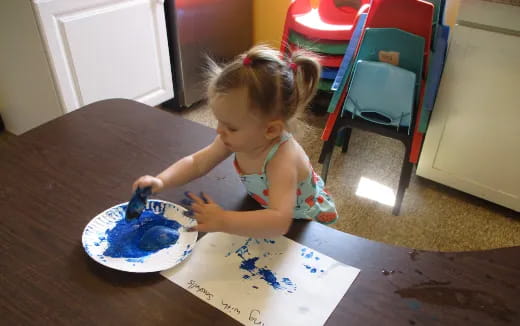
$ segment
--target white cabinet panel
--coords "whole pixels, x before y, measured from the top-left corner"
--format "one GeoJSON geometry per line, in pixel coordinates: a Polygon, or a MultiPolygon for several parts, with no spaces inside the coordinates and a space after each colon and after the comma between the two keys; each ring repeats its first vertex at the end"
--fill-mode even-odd
{"type": "Polygon", "coordinates": [[[163,2],[158,0],[123,0],[119,1],[109,0],[33,0],[40,22],[40,27],[47,44],[47,49],[64,109],[68,112],[95,101],[110,98],[125,98],[132,99],[154,106],[173,97],[173,90],[164,16],[163,2]]]}
{"type": "Polygon", "coordinates": [[[454,26],[453,33],[448,56],[436,103],[428,129],[416,174],[489,200],[520,212],[520,91],[520,66],[517,61],[520,56],[520,37],[461,26],[454,26]]]}
{"type": "Polygon", "coordinates": [[[505,3],[477,0],[462,0],[459,10],[459,15],[457,18],[458,23],[462,25],[473,26],[520,35],[520,6],[516,5],[507,4],[507,1],[502,1],[505,3]]]}

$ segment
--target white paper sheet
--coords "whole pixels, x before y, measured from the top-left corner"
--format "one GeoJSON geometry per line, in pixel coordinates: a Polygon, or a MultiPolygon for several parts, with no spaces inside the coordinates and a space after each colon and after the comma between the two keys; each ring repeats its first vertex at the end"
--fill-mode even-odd
{"type": "Polygon", "coordinates": [[[270,239],[253,239],[221,233],[211,233],[204,236],[196,245],[191,256],[183,263],[171,269],[161,272],[162,275],[245,325],[323,325],[353,282],[360,270],[346,265],[316,251],[301,245],[285,237],[270,239]]]}

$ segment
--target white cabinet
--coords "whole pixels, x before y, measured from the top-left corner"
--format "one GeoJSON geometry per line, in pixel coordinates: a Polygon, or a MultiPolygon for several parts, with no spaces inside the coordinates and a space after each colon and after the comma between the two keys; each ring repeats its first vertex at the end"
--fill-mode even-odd
{"type": "MultiPolygon", "coordinates": [[[[25,32],[17,42],[41,42],[40,46],[45,50],[46,61],[38,59],[39,64],[47,64],[52,76],[54,93],[61,108],[49,107],[27,108],[34,105],[21,99],[9,99],[10,96],[21,96],[21,94],[1,94],[1,108],[7,129],[17,134],[30,129],[56,115],[56,110],[62,114],[99,100],[110,98],[124,98],[131,99],[154,106],[174,97],[164,14],[164,0],[32,0],[32,8],[19,0],[2,0],[0,11],[7,16],[5,9],[10,10],[9,15],[13,16],[12,26],[3,26],[1,33],[17,33],[17,24],[37,26],[39,39],[34,37],[35,31],[27,29],[34,36],[29,39],[25,32]],[[30,117],[32,109],[35,116],[39,114],[45,116],[39,123],[30,117]],[[43,110],[55,112],[49,115],[41,114],[43,110]],[[27,20],[37,20],[37,25],[27,20]],[[16,113],[24,111],[23,117],[16,113]]],[[[8,76],[0,77],[0,90],[9,88],[14,79],[20,79],[21,72],[26,64],[22,58],[16,60],[14,54],[9,62],[2,62],[2,68],[6,67],[8,76]]],[[[29,95],[40,86],[29,83],[32,88],[23,90],[29,95]]]]}
{"type": "Polygon", "coordinates": [[[457,25],[452,30],[451,41],[445,68],[438,95],[426,135],[417,170],[417,174],[424,177],[513,209],[520,212],[520,65],[518,61],[520,57],[520,36],[509,33],[503,33],[480,28],[457,25]]]}

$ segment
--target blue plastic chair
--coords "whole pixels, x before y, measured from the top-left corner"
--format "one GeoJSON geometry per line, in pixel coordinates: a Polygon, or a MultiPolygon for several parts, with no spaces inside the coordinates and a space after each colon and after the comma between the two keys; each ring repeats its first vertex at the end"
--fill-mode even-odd
{"type": "Polygon", "coordinates": [[[431,58],[425,92],[423,101],[423,105],[420,119],[419,130],[420,132],[425,133],[427,128],[430,116],[434,106],[444,67],[446,57],[448,40],[450,28],[448,26],[438,25],[437,35],[439,35],[436,50],[431,54],[430,58],[431,58]]]}
{"type": "Polygon", "coordinates": [[[326,67],[323,67],[322,70],[320,78],[329,80],[333,80],[336,78],[338,71],[338,69],[326,67]]]}
{"type": "Polygon", "coordinates": [[[422,75],[424,38],[397,29],[387,28],[374,28],[366,30],[358,54],[342,115],[347,111],[352,113],[353,117],[357,116],[372,122],[384,125],[408,128],[408,134],[411,130],[414,110],[419,100],[419,89],[422,75]],[[386,54],[390,54],[396,62],[397,66],[379,61],[386,54]]]}
{"type": "Polygon", "coordinates": [[[342,93],[347,83],[347,80],[349,76],[354,63],[354,57],[355,57],[357,48],[364,30],[367,14],[361,14],[359,18],[356,26],[344,56],[343,57],[341,64],[331,89],[334,93],[331,100],[329,104],[328,111],[330,113],[334,112],[339,101],[342,93]]]}

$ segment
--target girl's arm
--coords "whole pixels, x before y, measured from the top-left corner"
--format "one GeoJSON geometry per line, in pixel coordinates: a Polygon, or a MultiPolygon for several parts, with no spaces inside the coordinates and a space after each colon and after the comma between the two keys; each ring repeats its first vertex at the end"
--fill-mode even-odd
{"type": "Polygon", "coordinates": [[[218,164],[227,158],[232,153],[225,147],[218,134],[213,143],[193,154],[185,157],[174,163],[155,177],[149,176],[144,176],[138,179],[134,184],[134,190],[137,186],[141,187],[152,186],[152,191],[155,193],[159,192],[165,188],[181,186],[193,180],[206,174],[218,164]]]}
{"type": "Polygon", "coordinates": [[[255,211],[225,211],[210,198],[206,195],[202,199],[190,193],[190,197],[194,200],[192,208],[198,223],[197,230],[204,232],[220,231],[239,235],[255,237],[274,237],[287,233],[292,222],[296,201],[297,181],[296,154],[290,146],[281,146],[277,154],[269,163],[266,171],[269,182],[269,208],[255,211]]]}

